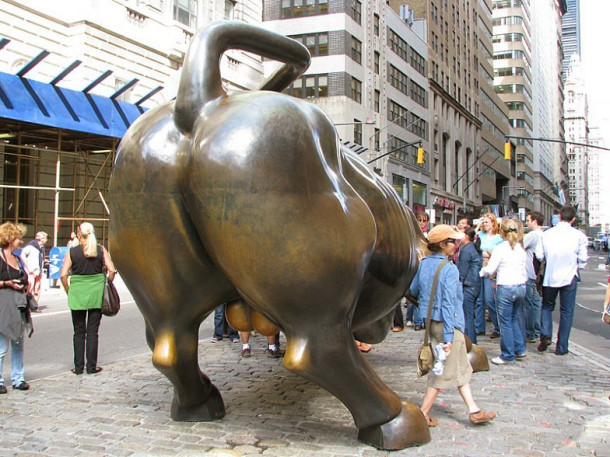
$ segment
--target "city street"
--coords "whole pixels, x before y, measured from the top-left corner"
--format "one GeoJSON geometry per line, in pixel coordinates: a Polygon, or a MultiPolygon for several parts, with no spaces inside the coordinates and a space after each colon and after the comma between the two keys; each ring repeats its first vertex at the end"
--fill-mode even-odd
{"type": "MultiPolygon", "coordinates": [[[[44,312],[34,315],[35,334],[26,341],[26,372],[28,379],[37,379],[67,371],[72,368],[72,326],[66,298],[61,288],[51,288],[42,295],[41,304],[44,312]]],[[[585,270],[582,271],[582,282],[578,285],[577,306],[571,340],[578,344],[583,348],[610,359],[610,327],[601,321],[600,316],[608,274],[605,270],[600,270],[597,265],[605,263],[605,253],[590,250],[590,259],[585,270]]],[[[100,366],[137,355],[151,353],[145,340],[143,319],[126,287],[121,281],[117,280],[117,286],[122,298],[122,308],[119,314],[112,318],[104,317],[100,329],[100,343],[99,362],[100,366]]],[[[200,337],[205,343],[213,334],[213,316],[209,316],[202,324],[200,330],[200,337]]],[[[554,313],[555,321],[559,314],[558,305],[554,313]]]]}

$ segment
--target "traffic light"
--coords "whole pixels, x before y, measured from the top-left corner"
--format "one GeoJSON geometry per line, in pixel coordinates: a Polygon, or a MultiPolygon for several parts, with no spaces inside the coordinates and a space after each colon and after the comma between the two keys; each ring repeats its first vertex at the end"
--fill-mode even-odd
{"type": "Polygon", "coordinates": [[[506,142],[504,145],[504,159],[510,161],[511,159],[511,144],[510,142],[506,142]]]}
{"type": "Polygon", "coordinates": [[[417,164],[424,164],[425,160],[425,152],[423,147],[419,147],[417,150],[417,164]]]}

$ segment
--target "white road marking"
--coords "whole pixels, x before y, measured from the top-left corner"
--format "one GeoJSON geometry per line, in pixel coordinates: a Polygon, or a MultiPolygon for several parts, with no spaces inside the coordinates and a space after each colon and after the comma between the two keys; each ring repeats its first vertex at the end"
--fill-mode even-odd
{"type": "Polygon", "coordinates": [[[577,302],[576,305],[587,310],[597,313],[601,313],[601,309],[592,309],[585,306],[577,302]]]}
{"type": "MultiPolygon", "coordinates": [[[[32,316],[36,318],[37,319],[44,317],[45,317],[64,314],[70,313],[69,309],[67,310],[52,312],[45,313],[44,311],[41,313],[32,313],[32,316]]],[[[121,302],[121,305],[131,304],[136,302],[133,300],[129,300],[131,301],[127,301],[121,302]]]]}

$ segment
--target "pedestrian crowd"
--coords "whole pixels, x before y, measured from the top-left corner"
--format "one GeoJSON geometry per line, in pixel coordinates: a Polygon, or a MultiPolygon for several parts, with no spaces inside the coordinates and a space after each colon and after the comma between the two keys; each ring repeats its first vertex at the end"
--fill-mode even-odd
{"type": "MultiPolygon", "coordinates": [[[[462,341],[476,344],[478,336],[486,335],[486,321],[491,323],[490,339],[500,338],[500,352],[490,360],[497,366],[512,364],[526,356],[528,343],[538,343],[536,349],[540,352],[547,351],[553,339],[553,312],[558,302],[560,313],[554,353],[558,356],[567,355],[576,301],[577,284],[580,280],[579,270],[587,263],[588,238],[573,226],[576,219],[576,209],[570,205],[560,209],[557,219],[551,228],[543,231],[544,217],[540,212],[533,211],[526,215],[525,227],[519,219],[508,217],[498,220],[492,212],[482,215],[475,228],[467,217],[459,220],[457,226],[438,225],[428,231],[428,217],[417,217],[428,241],[428,255],[422,259],[408,294],[406,325],[420,331],[429,325],[433,345],[438,344],[445,352],[445,373],[431,375],[421,408],[431,427],[438,423],[429,414],[439,390],[457,386],[467,406],[473,423],[485,423],[494,418],[494,413],[481,412],[475,403],[469,386],[470,374],[462,341]],[[427,317],[433,278],[438,267],[440,273],[429,324],[427,317]],[[473,420],[473,413],[479,414],[478,420],[473,420]],[[445,259],[451,262],[447,265],[443,265],[445,259]],[[412,302],[418,302],[417,308],[412,302]]],[[[607,289],[602,312],[604,321],[610,323],[610,285],[607,289]]],[[[403,331],[402,310],[396,309],[392,331],[403,331]]],[[[610,256],[605,264],[610,264],[610,256]]]]}

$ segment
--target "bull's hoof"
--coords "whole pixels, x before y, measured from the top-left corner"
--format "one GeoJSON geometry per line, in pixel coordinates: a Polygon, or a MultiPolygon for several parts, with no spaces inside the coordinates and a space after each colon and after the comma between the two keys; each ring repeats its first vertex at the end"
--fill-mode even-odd
{"type": "Polygon", "coordinates": [[[489,371],[489,365],[487,357],[485,351],[479,346],[475,344],[472,344],[471,348],[467,355],[472,368],[474,372],[489,371]]]}
{"type": "Polygon", "coordinates": [[[358,437],[360,441],[371,445],[379,449],[388,450],[399,450],[411,446],[422,445],[428,443],[431,439],[428,425],[424,415],[418,407],[411,403],[407,402],[403,402],[403,406],[400,413],[393,419],[385,424],[364,428],[359,430],[358,437]]]}
{"type": "Polygon", "coordinates": [[[171,418],[176,421],[185,421],[189,422],[200,421],[209,421],[221,419],[225,416],[225,409],[221,394],[215,386],[212,386],[212,392],[205,402],[183,406],[180,405],[175,394],[171,407],[171,418]]]}

